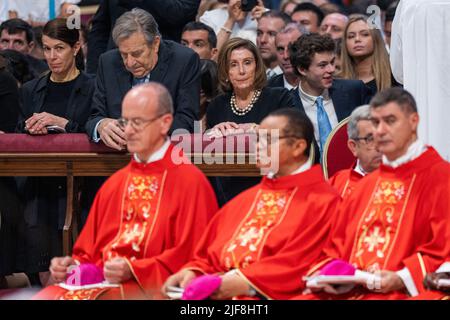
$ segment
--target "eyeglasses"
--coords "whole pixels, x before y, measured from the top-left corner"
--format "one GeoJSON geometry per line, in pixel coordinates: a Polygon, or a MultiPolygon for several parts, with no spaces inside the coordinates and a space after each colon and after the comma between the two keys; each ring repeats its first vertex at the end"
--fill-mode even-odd
{"type": "Polygon", "coordinates": [[[303,139],[300,137],[295,135],[273,136],[269,134],[267,135],[262,134],[258,134],[257,137],[257,142],[262,144],[265,145],[270,145],[275,142],[284,139],[290,138],[303,139]]]}
{"type": "Polygon", "coordinates": [[[136,131],[140,131],[144,130],[146,126],[155,121],[161,117],[166,114],[162,114],[150,119],[135,118],[129,119],[121,117],[117,121],[119,125],[122,129],[125,129],[128,124],[136,131]]]}
{"type": "Polygon", "coordinates": [[[370,134],[364,137],[357,137],[352,140],[359,141],[364,141],[364,143],[368,146],[373,146],[374,144],[374,138],[373,134],[370,134]]]}

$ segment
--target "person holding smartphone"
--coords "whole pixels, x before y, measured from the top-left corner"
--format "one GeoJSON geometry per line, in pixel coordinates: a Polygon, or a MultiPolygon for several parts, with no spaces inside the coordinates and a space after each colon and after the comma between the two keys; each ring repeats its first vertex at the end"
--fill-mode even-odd
{"type": "Polygon", "coordinates": [[[244,38],[256,43],[257,27],[257,21],[267,9],[266,9],[262,0],[228,0],[228,7],[213,10],[205,12],[200,18],[199,20],[213,28],[217,35],[217,48],[219,52],[223,45],[228,39],[236,37],[244,38]]]}

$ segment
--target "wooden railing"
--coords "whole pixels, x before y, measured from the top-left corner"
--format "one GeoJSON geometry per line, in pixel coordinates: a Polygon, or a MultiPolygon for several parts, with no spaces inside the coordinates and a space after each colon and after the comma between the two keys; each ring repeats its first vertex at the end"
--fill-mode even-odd
{"type": "MultiPolygon", "coordinates": [[[[85,134],[60,134],[41,136],[33,136],[22,134],[0,134],[0,176],[62,176],[67,178],[67,204],[65,222],[63,233],[63,248],[64,254],[70,254],[72,245],[78,234],[78,229],[79,177],[94,176],[109,176],[127,164],[130,160],[130,154],[113,150],[102,144],[91,143],[85,134]]],[[[208,176],[259,176],[259,171],[255,165],[255,155],[251,136],[245,137],[239,147],[234,137],[212,140],[199,135],[172,137],[173,142],[183,150],[186,156],[208,176]]]]}

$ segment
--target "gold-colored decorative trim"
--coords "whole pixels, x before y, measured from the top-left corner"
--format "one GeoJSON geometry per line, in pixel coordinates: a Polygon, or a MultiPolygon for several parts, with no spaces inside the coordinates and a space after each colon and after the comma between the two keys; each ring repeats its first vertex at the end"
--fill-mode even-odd
{"type": "Polygon", "coordinates": [[[265,298],[269,300],[273,300],[270,296],[253,283],[242,273],[240,269],[235,269],[239,276],[241,276],[243,279],[245,281],[260,294],[264,296],[265,298]]]}
{"type": "Polygon", "coordinates": [[[144,257],[146,256],[148,245],[154,228],[157,220],[158,220],[159,211],[161,203],[161,199],[164,191],[165,182],[167,174],[167,170],[165,170],[163,174],[163,176],[161,180],[161,185],[159,193],[159,198],[157,201],[157,207],[155,211],[155,217],[153,218],[153,222],[147,234],[146,245],[145,243],[144,252],[144,257]]]}
{"type": "Polygon", "coordinates": [[[358,230],[360,230],[364,219],[365,219],[367,210],[369,210],[373,202],[375,195],[376,190],[377,190],[381,180],[380,176],[376,182],[372,191],[372,194],[367,203],[367,205],[362,214],[358,223],[355,235],[355,238],[352,247],[350,258],[356,256],[355,251],[357,248],[357,244],[359,240],[358,235],[358,230]]]}
{"type": "Polygon", "coordinates": [[[391,254],[394,247],[399,234],[399,232],[402,226],[402,220],[403,220],[407,205],[416,179],[416,174],[414,174],[411,183],[409,184],[409,188],[407,196],[406,196],[402,211],[400,217],[398,221],[397,228],[395,235],[393,239],[392,244],[384,263],[383,269],[386,269],[387,261],[388,263],[391,254]]]}
{"type": "Polygon", "coordinates": [[[340,129],[342,127],[348,123],[351,117],[347,117],[338,123],[338,125],[332,130],[327,138],[325,145],[323,148],[322,157],[322,167],[325,178],[325,179],[329,179],[328,172],[328,168],[327,158],[329,146],[334,136],[340,129]]]}
{"type": "Polygon", "coordinates": [[[314,143],[311,143],[309,155],[309,158],[308,159],[311,164],[314,164],[315,158],[315,152],[314,143]]]}
{"type": "Polygon", "coordinates": [[[125,200],[127,189],[128,184],[130,180],[131,174],[132,173],[129,173],[125,182],[123,190],[122,197],[120,212],[120,224],[116,235],[114,239],[110,242],[107,244],[115,243],[120,237],[122,229],[123,220],[123,216],[125,200]]]}
{"type": "Polygon", "coordinates": [[[420,252],[417,253],[418,258],[422,273],[424,279],[426,275],[427,274],[427,270],[425,264],[425,263],[422,256],[420,252]]]}
{"type": "Polygon", "coordinates": [[[260,195],[262,191],[263,190],[259,189],[250,208],[245,216],[241,221],[237,228],[235,230],[231,238],[230,239],[223,248],[221,252],[220,259],[220,261],[224,261],[224,258],[226,254],[226,252],[230,245],[237,237],[237,236],[242,228],[242,227],[247,220],[249,216],[253,213],[253,210],[260,195]]]}
{"type": "Polygon", "coordinates": [[[276,224],[271,227],[264,236],[259,247],[259,251],[256,257],[257,257],[255,262],[253,263],[257,263],[259,259],[260,260],[262,252],[266,243],[267,239],[274,229],[280,225],[284,220],[287,214],[287,212],[289,208],[293,198],[296,193],[299,187],[295,187],[290,196],[284,208],[284,211],[281,216],[278,220],[276,224]]]}
{"type": "Polygon", "coordinates": [[[348,186],[349,186],[351,177],[349,177],[346,182],[341,194],[341,198],[344,198],[344,196],[346,193],[348,186]]]}
{"type": "MultiPolygon", "coordinates": [[[[127,263],[134,278],[139,286],[142,290],[144,294],[145,295],[146,295],[146,291],[140,281],[136,274],[132,265],[128,258],[124,257],[123,258],[126,262],[127,263]]],[[[129,279],[128,281],[130,281],[129,279]]]]}

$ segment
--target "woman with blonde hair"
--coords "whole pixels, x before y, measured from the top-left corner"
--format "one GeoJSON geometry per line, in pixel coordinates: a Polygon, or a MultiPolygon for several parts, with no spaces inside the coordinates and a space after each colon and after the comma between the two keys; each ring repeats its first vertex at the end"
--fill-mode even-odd
{"type": "Polygon", "coordinates": [[[389,58],[380,30],[369,26],[366,15],[352,15],[344,31],[344,41],[341,52],[341,69],[339,76],[345,79],[358,79],[363,81],[373,94],[381,90],[392,87],[393,83],[389,58]]]}

